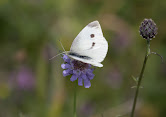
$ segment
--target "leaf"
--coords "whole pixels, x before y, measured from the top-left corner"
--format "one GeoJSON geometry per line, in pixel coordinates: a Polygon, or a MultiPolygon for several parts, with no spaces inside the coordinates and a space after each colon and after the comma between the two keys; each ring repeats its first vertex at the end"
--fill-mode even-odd
{"type": "Polygon", "coordinates": [[[136,88],[138,86],[133,86],[130,88],[136,88]]]}
{"type": "MultiPolygon", "coordinates": [[[[130,88],[137,88],[137,86],[133,86],[130,88]]],[[[143,86],[138,87],[141,88],[143,88],[143,86]]]]}
{"type": "Polygon", "coordinates": [[[132,76],[133,80],[136,82],[138,82],[139,77],[136,77],[132,76]]]}

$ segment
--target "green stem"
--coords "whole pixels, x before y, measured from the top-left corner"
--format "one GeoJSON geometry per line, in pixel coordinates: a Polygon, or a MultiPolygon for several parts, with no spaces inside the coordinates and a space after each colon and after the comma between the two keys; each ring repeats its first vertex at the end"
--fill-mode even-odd
{"type": "Polygon", "coordinates": [[[76,110],[76,103],[77,91],[77,82],[75,82],[74,91],[74,112],[73,113],[74,117],[77,117],[76,110]]]}
{"type": "Polygon", "coordinates": [[[147,39],[147,48],[145,57],[142,69],[139,77],[138,82],[136,89],[134,100],[132,109],[131,116],[129,117],[134,117],[134,115],[136,104],[139,91],[141,83],[145,68],[148,58],[148,56],[150,53],[150,40],[147,39]]]}

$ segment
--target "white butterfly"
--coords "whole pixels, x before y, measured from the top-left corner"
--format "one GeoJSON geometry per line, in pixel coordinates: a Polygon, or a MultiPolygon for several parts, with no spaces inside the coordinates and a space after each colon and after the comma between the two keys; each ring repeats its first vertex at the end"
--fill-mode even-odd
{"type": "Polygon", "coordinates": [[[93,66],[102,67],[104,66],[101,63],[104,59],[107,53],[108,49],[108,44],[106,40],[103,36],[103,34],[100,25],[98,21],[94,21],[90,23],[89,23],[77,36],[74,40],[70,49],[70,51],[67,51],[66,54],[70,57],[76,60],[93,65],[93,66]]]}

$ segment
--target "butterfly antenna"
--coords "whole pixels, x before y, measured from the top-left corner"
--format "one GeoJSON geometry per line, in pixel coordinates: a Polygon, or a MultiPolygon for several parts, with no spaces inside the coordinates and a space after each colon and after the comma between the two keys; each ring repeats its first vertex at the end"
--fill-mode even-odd
{"type": "Polygon", "coordinates": [[[60,42],[62,49],[63,47],[63,49],[66,54],[66,51],[63,45],[60,40],[58,41],[60,42]]]}
{"type": "Polygon", "coordinates": [[[58,54],[49,59],[50,60],[51,60],[62,54],[65,54],[63,53],[67,54],[67,51],[65,50],[63,45],[60,40],[58,41],[60,42],[62,49],[63,47],[64,52],[58,54]]]}
{"type": "Polygon", "coordinates": [[[51,60],[62,54],[66,53],[67,52],[63,52],[61,53],[60,53],[56,55],[49,59],[50,60],[51,60]]]}

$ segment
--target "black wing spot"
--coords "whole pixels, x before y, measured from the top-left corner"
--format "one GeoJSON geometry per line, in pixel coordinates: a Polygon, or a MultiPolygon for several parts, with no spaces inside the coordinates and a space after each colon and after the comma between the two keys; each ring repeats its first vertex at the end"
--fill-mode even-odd
{"type": "Polygon", "coordinates": [[[93,41],[92,46],[92,47],[96,45],[95,44],[93,41]]]}
{"type": "Polygon", "coordinates": [[[89,49],[91,49],[95,46],[95,42],[93,42],[91,48],[89,49]]]}
{"type": "Polygon", "coordinates": [[[91,34],[90,37],[93,38],[96,36],[93,34],[91,34]]]}

